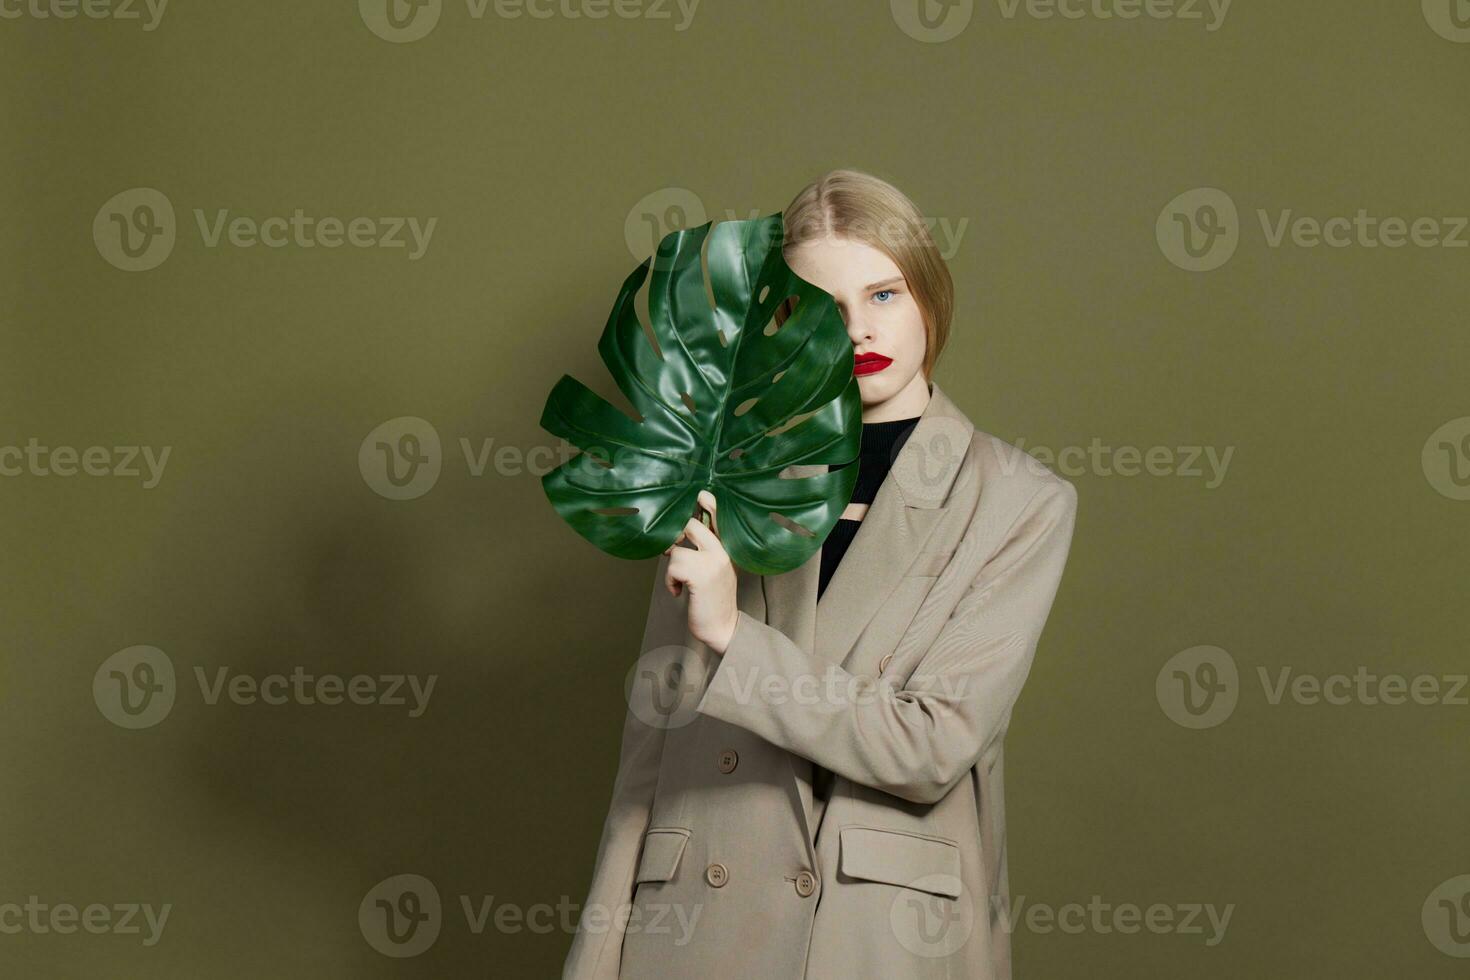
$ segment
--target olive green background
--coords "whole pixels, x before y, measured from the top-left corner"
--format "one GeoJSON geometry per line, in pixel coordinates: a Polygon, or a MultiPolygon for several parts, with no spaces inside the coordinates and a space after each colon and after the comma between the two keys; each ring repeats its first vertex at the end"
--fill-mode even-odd
{"type": "Polygon", "coordinates": [[[353,2],[173,0],[155,31],[117,20],[0,19],[0,445],[171,447],[163,480],[22,472],[0,478],[4,646],[0,658],[0,902],[172,904],[162,941],[148,948],[138,935],[0,933],[0,977],[339,978],[557,976],[571,937],[565,929],[471,929],[459,901],[575,906],[584,899],[617,760],[624,675],[636,655],[654,567],[607,558],[556,519],[533,472],[509,461],[474,475],[459,442],[522,453],[553,443],[536,425],[547,391],[564,371],[611,394],[594,343],[634,255],[624,234],[692,196],[711,219],[774,212],[824,170],[848,165],[886,177],[963,236],[951,259],[958,315],[936,378],[982,430],[1031,446],[1234,447],[1226,478],[1072,473],[1081,501],[1070,563],[1007,742],[1011,887],[1018,904],[1234,904],[1226,937],[1018,927],[1014,954],[1018,978],[1461,977],[1466,963],[1434,947],[1420,919],[1431,891],[1470,870],[1470,707],[1269,703],[1256,672],[1463,675],[1469,503],[1437,492],[1420,459],[1431,432],[1468,414],[1470,249],[1269,246],[1255,215],[1450,217],[1470,213],[1469,47],[1432,32],[1418,1],[1237,0],[1217,31],[1199,21],[1041,18],[982,2],[957,38],[929,44],[904,32],[886,2],[703,1],[685,30],[680,18],[473,17],[458,0],[424,39],[397,45],[372,34],[353,2]],[[193,209],[213,214],[438,217],[428,253],[412,262],[404,249],[206,247],[193,209]],[[383,705],[206,703],[193,671],[267,674],[437,674],[427,712],[383,705]],[[1169,200],[1195,187],[1223,188],[1240,208],[1239,250],[1215,272],[1187,273],[1164,258],[1154,223],[1169,200]],[[1174,724],[1155,697],[1155,677],[1174,653],[1207,643],[1227,650],[1240,668],[1239,704],[1227,722],[1202,731],[1174,724]],[[158,268],[129,274],[104,261],[91,229],[103,202],[132,187],[158,188],[177,210],[178,243],[158,268]],[[179,674],[176,706],[157,726],[129,731],[104,718],[91,687],[103,660],[139,643],[164,650],[179,674]],[[358,904],[381,880],[423,874],[445,902],[438,942],[412,959],[381,956],[358,927],[358,904]],[[357,463],[367,434],[402,415],[429,421],[443,442],[439,481],[415,500],[387,500],[357,463]]]}

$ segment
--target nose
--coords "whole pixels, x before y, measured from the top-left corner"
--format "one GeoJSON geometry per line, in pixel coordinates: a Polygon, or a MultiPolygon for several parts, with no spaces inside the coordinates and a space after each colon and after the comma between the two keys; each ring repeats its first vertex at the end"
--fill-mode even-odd
{"type": "Polygon", "coordinates": [[[855,347],[871,341],[873,337],[872,330],[866,317],[860,314],[849,313],[844,310],[843,315],[847,332],[851,341],[855,347]]]}

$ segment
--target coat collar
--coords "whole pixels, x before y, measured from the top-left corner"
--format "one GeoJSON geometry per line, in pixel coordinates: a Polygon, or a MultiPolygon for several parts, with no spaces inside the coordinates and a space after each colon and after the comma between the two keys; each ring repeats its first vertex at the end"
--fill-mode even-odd
{"type": "MultiPolygon", "coordinates": [[[[937,384],[930,382],[930,400],[891,466],[843,559],[818,602],[817,591],[821,559],[820,549],[803,565],[787,573],[763,577],[768,623],[826,662],[842,665],[862,632],[919,553],[942,513],[974,430],[970,421],[937,384]]],[[[826,463],[788,467],[788,475],[796,477],[815,475],[829,471],[826,463]]]]}

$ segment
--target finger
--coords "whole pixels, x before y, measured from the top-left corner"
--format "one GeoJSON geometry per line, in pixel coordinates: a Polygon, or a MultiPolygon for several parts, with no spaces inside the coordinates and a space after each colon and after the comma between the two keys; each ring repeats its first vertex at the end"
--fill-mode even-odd
{"type": "Polygon", "coordinates": [[[671,557],[666,569],[664,578],[665,584],[671,594],[677,597],[682,589],[683,581],[687,574],[682,569],[682,563],[676,568],[676,557],[671,557]]]}
{"type": "Polygon", "coordinates": [[[686,526],[686,532],[699,550],[712,549],[722,549],[722,545],[717,535],[713,531],[706,527],[699,520],[691,519],[686,526]]]}
{"type": "Polygon", "coordinates": [[[717,536],[719,532],[717,510],[717,502],[715,497],[709,490],[701,491],[697,498],[698,502],[709,514],[712,527],[717,536]]]}
{"type": "Polygon", "coordinates": [[[679,534],[671,545],[663,551],[663,555],[672,555],[677,547],[687,539],[687,528],[681,530],[679,534]]]}

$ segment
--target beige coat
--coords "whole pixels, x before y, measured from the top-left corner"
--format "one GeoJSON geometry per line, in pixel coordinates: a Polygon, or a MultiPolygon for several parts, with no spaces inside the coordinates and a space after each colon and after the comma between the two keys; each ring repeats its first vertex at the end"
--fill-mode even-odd
{"type": "MultiPolygon", "coordinates": [[[[895,461],[820,603],[816,599],[820,555],[787,574],[761,577],[737,569],[739,616],[732,642],[722,658],[688,635],[684,597],[671,597],[662,584],[667,558],[659,561],[640,659],[632,673],[619,765],[586,905],[565,966],[563,980],[905,980],[909,978],[1005,980],[1010,977],[1002,742],[1069,553],[1076,506],[1075,488],[1014,447],[978,430],[935,384],[930,402],[895,461]],[[830,803],[814,792],[814,764],[832,775],[830,803]]],[[[825,464],[789,467],[789,476],[826,472],[825,464]]]]}

